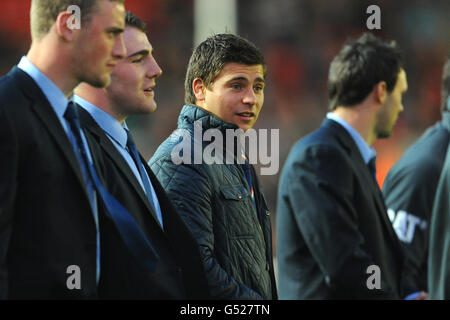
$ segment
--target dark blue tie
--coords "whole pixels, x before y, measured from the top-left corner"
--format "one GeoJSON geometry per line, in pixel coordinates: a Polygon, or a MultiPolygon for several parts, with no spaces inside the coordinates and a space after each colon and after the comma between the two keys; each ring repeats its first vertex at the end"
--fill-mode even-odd
{"type": "Polygon", "coordinates": [[[376,156],[369,160],[368,165],[367,163],[370,172],[375,181],[377,181],[376,176],[376,156]]]}
{"type": "Polygon", "coordinates": [[[159,257],[155,250],[142,231],[131,214],[104,188],[98,176],[94,167],[88,159],[82,140],[81,133],[81,129],[76,109],[73,103],[70,101],[64,116],[69,123],[76,140],[78,148],[75,152],[80,152],[83,163],[89,174],[89,176],[105,207],[105,214],[112,219],[125,243],[139,262],[143,263],[145,267],[152,271],[155,270],[159,257]]]}
{"type": "Polygon", "coordinates": [[[139,171],[140,176],[144,186],[145,192],[149,201],[155,212],[156,213],[157,213],[156,208],[153,202],[152,198],[152,194],[151,187],[146,175],[145,174],[145,169],[142,163],[137,149],[130,132],[126,129],[127,137],[127,145],[129,152],[135,163],[139,171]]]}

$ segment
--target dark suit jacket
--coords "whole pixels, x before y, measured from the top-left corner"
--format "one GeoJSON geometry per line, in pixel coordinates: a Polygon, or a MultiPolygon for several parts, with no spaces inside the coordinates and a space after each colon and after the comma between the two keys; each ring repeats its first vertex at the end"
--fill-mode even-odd
{"type": "Polygon", "coordinates": [[[377,185],[352,138],[342,126],[333,120],[326,119],[317,131],[299,141],[292,149],[283,170],[279,187],[277,218],[277,253],[279,273],[279,294],[281,299],[393,299],[401,297],[400,277],[403,260],[401,248],[387,215],[381,193],[377,185]],[[376,273],[367,267],[377,265],[380,271],[380,289],[369,289],[367,284],[376,285],[376,273]]]}
{"type": "Polygon", "coordinates": [[[79,107],[80,120],[85,129],[86,135],[96,162],[97,171],[104,177],[104,185],[133,216],[156,250],[160,258],[156,271],[152,273],[140,266],[139,262],[130,254],[111,221],[105,217],[101,217],[100,226],[102,240],[102,264],[99,294],[100,298],[182,299],[189,298],[202,299],[210,297],[197,243],[182,221],[167,197],[165,192],[144,159],[141,159],[150,178],[158,198],[162,212],[164,229],[162,229],[150,204],[141,186],[126,162],[116,148],[88,112],[79,107]]]}
{"type": "Polygon", "coordinates": [[[65,132],[50,104],[34,80],[16,66],[9,74],[0,80],[0,298],[30,298],[41,299],[95,298],[97,294],[96,281],[96,233],[94,220],[78,162],[65,132]],[[71,264],[79,266],[81,273],[81,289],[69,290],[66,283],[71,274],[66,271],[71,264]]]}
{"type": "Polygon", "coordinates": [[[402,243],[406,258],[403,273],[403,288],[405,294],[420,291],[428,291],[427,280],[427,270],[429,235],[429,225],[438,183],[443,167],[450,138],[450,112],[443,112],[443,122],[439,122],[425,132],[421,138],[405,151],[402,157],[390,170],[383,183],[383,192],[394,226],[402,243]]]}

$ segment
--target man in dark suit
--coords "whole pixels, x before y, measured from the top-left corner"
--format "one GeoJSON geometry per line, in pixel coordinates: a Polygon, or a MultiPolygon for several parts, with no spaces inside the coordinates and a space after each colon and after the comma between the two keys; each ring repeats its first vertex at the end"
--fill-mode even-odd
{"type": "Polygon", "coordinates": [[[288,157],[281,176],[278,199],[277,222],[277,250],[279,282],[279,294],[282,299],[397,299],[402,297],[400,283],[403,259],[400,245],[387,215],[383,199],[375,178],[375,151],[371,146],[376,139],[390,136],[399,113],[403,110],[401,99],[407,88],[406,74],[402,67],[400,54],[395,44],[389,44],[367,33],[356,40],[349,40],[330,64],[328,83],[329,89],[329,113],[318,130],[300,140],[293,148],[288,157]]]}
{"type": "Polygon", "coordinates": [[[104,185],[130,212],[154,247],[159,257],[158,266],[154,272],[141,267],[128,251],[113,224],[100,216],[100,231],[102,242],[102,263],[99,297],[104,298],[166,299],[207,298],[209,294],[197,243],[175,210],[162,187],[137,150],[125,122],[128,115],[135,114],[148,114],[155,111],[154,89],[157,79],[162,72],[152,54],[153,49],[147,37],[145,23],[127,11],[125,22],[126,26],[123,36],[126,50],[126,57],[118,63],[113,72],[110,86],[105,89],[99,89],[87,84],[81,84],[75,91],[74,101],[79,105],[80,120],[86,131],[94,156],[98,170],[105,178],[104,185]]]}
{"type": "Polygon", "coordinates": [[[430,232],[429,225],[433,209],[433,205],[439,180],[444,164],[450,139],[450,104],[448,103],[450,95],[450,56],[444,64],[442,82],[442,120],[427,130],[419,140],[409,147],[402,157],[390,170],[384,182],[383,190],[390,219],[398,236],[402,243],[405,252],[404,281],[404,293],[408,295],[422,292],[422,296],[428,291],[427,280],[428,248],[430,232]]]}
{"type": "Polygon", "coordinates": [[[112,66],[125,54],[122,36],[125,11],[123,1],[102,0],[94,1],[33,0],[31,10],[32,43],[29,52],[11,72],[0,80],[0,298],[18,299],[25,298],[47,299],[64,298],[95,298],[97,294],[97,282],[99,278],[98,237],[96,219],[97,208],[96,197],[91,185],[86,183],[72,142],[74,134],[67,119],[68,99],[74,89],[82,80],[102,88],[109,83],[112,66]],[[78,17],[66,11],[69,5],[78,5],[83,15],[78,17]],[[81,18],[81,30],[73,21],[81,18]]]}

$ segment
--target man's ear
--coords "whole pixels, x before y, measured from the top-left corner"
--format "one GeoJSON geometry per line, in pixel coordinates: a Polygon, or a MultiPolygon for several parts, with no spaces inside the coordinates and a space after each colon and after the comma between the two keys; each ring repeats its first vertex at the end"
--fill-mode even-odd
{"type": "Polygon", "coordinates": [[[377,83],[374,88],[374,97],[376,101],[382,104],[384,104],[385,101],[387,97],[387,89],[386,82],[384,81],[380,81],[382,82],[377,83]]]}
{"type": "Polygon", "coordinates": [[[205,99],[206,88],[202,79],[200,78],[195,78],[192,84],[193,92],[195,96],[197,101],[204,101],[205,99]]]}
{"type": "Polygon", "coordinates": [[[60,37],[65,41],[69,42],[73,40],[78,30],[72,27],[71,20],[73,19],[72,17],[72,13],[67,11],[63,11],[65,12],[60,12],[56,20],[55,25],[56,31],[59,37],[60,37]]]}

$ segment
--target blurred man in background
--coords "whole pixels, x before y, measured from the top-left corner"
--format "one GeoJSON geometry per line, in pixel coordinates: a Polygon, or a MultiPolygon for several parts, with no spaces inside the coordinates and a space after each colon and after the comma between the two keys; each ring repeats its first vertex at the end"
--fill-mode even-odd
{"type": "MultiPolygon", "coordinates": [[[[449,195],[450,191],[450,151],[447,147],[447,153],[445,162],[441,177],[436,191],[436,195],[430,220],[429,254],[428,257],[428,288],[431,299],[450,300],[450,199],[449,195]]],[[[450,98],[448,98],[447,105],[450,109],[450,98]]]]}
{"type": "Polygon", "coordinates": [[[198,241],[212,296],[219,299],[276,299],[277,295],[272,258],[272,243],[269,213],[260,183],[253,167],[240,147],[234,145],[234,138],[226,138],[226,130],[245,132],[253,127],[263,106],[266,65],[261,52],[247,40],[231,34],[218,34],[207,39],[196,47],[190,59],[185,81],[185,103],[178,120],[178,129],[161,144],[149,163],[177,209],[198,241]],[[210,161],[205,154],[210,143],[196,138],[199,127],[221,137],[214,141],[219,144],[215,151],[215,157],[232,161],[210,161]],[[172,154],[181,146],[187,147],[183,151],[183,160],[180,164],[173,161],[172,154]]]}
{"type": "Polygon", "coordinates": [[[427,279],[428,249],[429,237],[429,225],[438,183],[444,164],[450,139],[450,105],[448,101],[450,94],[450,61],[449,56],[443,68],[442,87],[442,120],[426,131],[421,138],[406,150],[402,157],[390,170],[384,182],[383,192],[391,221],[398,236],[402,243],[405,253],[405,264],[403,272],[404,290],[405,295],[417,293],[421,291],[428,292],[427,279]]]}
{"type": "Polygon", "coordinates": [[[30,298],[41,299],[96,298],[98,294],[97,287],[100,276],[98,217],[97,197],[92,185],[85,173],[79,150],[84,147],[77,142],[85,137],[80,130],[72,127],[73,119],[68,98],[76,86],[83,81],[97,87],[104,87],[109,84],[112,68],[125,54],[122,36],[125,12],[123,0],[32,0],[30,17],[32,42],[29,52],[11,72],[0,80],[0,298],[30,298]],[[78,5],[82,17],[77,17],[66,11],[70,5],[78,5]],[[73,27],[73,19],[80,18],[80,28],[73,27]]]}
{"type": "Polygon", "coordinates": [[[318,130],[302,139],[293,147],[282,172],[279,187],[277,218],[277,252],[279,272],[279,291],[281,299],[398,299],[402,297],[400,280],[403,260],[401,247],[387,215],[383,198],[375,178],[375,150],[371,147],[376,139],[390,137],[399,113],[403,110],[402,97],[407,89],[406,73],[403,69],[400,53],[395,43],[386,43],[367,32],[358,39],[347,42],[331,63],[328,76],[329,112],[318,130]]]}
{"type": "Polygon", "coordinates": [[[208,289],[197,243],[171,204],[163,189],[139,153],[125,121],[128,116],[134,114],[148,114],[156,111],[155,92],[156,79],[163,73],[153,56],[153,48],[146,35],[147,29],[145,23],[127,11],[125,22],[126,27],[123,35],[126,51],[125,58],[117,63],[111,75],[111,84],[105,89],[100,89],[87,84],[81,84],[75,91],[74,101],[82,107],[79,111],[82,125],[86,128],[89,141],[97,146],[93,152],[98,171],[104,171],[105,186],[128,210],[134,217],[145,236],[152,244],[159,257],[158,266],[154,272],[140,265],[139,258],[133,257],[121,239],[118,231],[108,218],[100,215],[100,232],[102,240],[102,274],[99,291],[100,298],[121,299],[183,299],[190,298],[203,299],[208,297],[208,289]]]}

